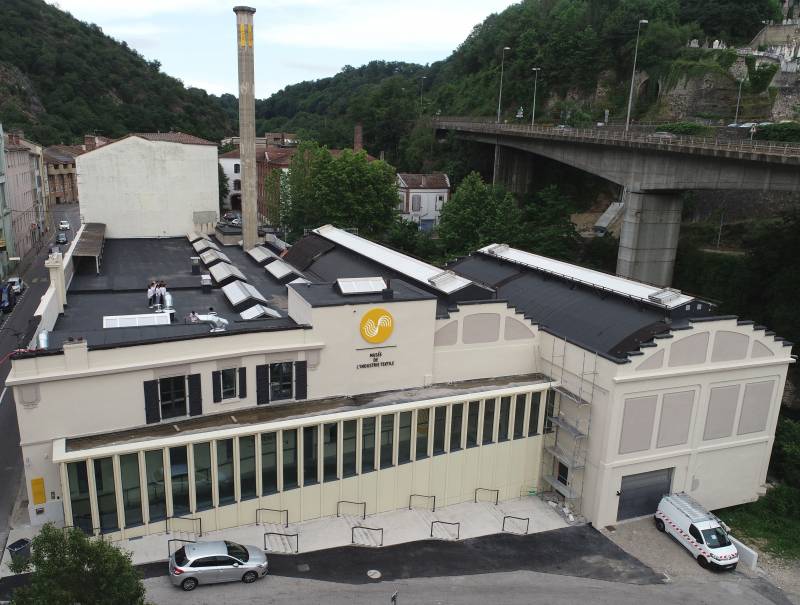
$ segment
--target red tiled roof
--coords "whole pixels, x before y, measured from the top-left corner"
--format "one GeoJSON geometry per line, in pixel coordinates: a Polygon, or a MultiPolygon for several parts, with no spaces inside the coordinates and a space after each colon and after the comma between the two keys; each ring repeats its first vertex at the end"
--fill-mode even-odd
{"type": "MultiPolygon", "coordinates": [[[[256,147],[256,152],[257,162],[266,162],[271,165],[282,166],[288,167],[292,158],[297,151],[297,147],[287,147],[268,145],[267,147],[261,146],[256,147]]],[[[219,156],[220,159],[240,159],[240,151],[237,146],[236,148],[219,156]]],[[[339,149],[330,149],[329,152],[335,157],[337,157],[344,151],[339,149]]],[[[377,159],[367,153],[367,159],[371,162],[377,159]]]]}
{"type": "Polygon", "coordinates": [[[146,139],[152,141],[170,142],[194,145],[211,145],[216,146],[216,144],[207,140],[188,134],[181,132],[168,132],[160,133],[132,133],[127,136],[134,136],[146,139]]]}
{"type": "Polygon", "coordinates": [[[59,145],[54,145],[44,149],[44,154],[45,160],[49,163],[69,163],[73,161],[75,157],[84,153],[85,151],[81,148],[77,146],[59,145]]]}
{"type": "Polygon", "coordinates": [[[450,189],[449,177],[443,173],[420,174],[404,173],[398,173],[397,177],[401,180],[401,185],[411,189],[450,189]]]}

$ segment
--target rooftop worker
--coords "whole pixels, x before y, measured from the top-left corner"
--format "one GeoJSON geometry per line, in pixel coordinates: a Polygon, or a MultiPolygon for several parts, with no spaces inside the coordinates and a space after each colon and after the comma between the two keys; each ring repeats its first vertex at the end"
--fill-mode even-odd
{"type": "Polygon", "coordinates": [[[148,306],[152,309],[155,303],[156,285],[154,281],[151,281],[147,289],[148,306]]]}
{"type": "Polygon", "coordinates": [[[190,323],[199,323],[199,318],[197,314],[193,309],[189,314],[188,319],[190,323]]]}
{"type": "Polygon", "coordinates": [[[164,305],[165,301],[166,290],[166,286],[164,281],[160,281],[156,288],[156,304],[164,305]]]}

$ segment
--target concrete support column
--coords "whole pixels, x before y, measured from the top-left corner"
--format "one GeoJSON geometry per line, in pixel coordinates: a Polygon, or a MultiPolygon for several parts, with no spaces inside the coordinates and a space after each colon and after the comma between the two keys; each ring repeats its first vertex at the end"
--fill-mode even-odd
{"type": "Polygon", "coordinates": [[[239,87],[239,121],[241,176],[243,249],[249,250],[256,246],[258,233],[257,202],[257,175],[255,137],[254,83],[254,51],[253,16],[256,9],[245,6],[237,6],[233,9],[236,15],[239,87]]]}
{"type": "Polygon", "coordinates": [[[670,193],[649,193],[634,191],[626,191],[625,208],[619,246],[616,273],[621,276],[660,286],[671,285],[678,241],[682,210],[682,200],[678,194],[670,193]]]}
{"type": "Polygon", "coordinates": [[[55,253],[50,255],[45,262],[45,267],[48,269],[50,282],[54,286],[55,290],[59,313],[63,313],[64,307],[66,303],[66,284],[63,263],[63,258],[61,253],[55,253]]]}

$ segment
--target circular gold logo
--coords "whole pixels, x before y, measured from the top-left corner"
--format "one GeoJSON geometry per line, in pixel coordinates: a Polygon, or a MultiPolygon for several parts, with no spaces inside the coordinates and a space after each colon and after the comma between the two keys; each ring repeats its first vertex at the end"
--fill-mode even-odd
{"type": "Polygon", "coordinates": [[[393,317],[388,311],[382,308],[374,308],[363,315],[360,324],[360,332],[363,339],[369,343],[374,344],[378,344],[387,340],[391,335],[393,331],[393,317]]]}

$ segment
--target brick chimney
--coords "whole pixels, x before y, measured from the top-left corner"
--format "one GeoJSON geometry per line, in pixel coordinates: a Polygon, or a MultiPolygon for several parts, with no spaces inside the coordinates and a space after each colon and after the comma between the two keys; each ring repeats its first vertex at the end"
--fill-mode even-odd
{"type": "Polygon", "coordinates": [[[354,130],[354,135],[353,149],[356,153],[363,149],[363,128],[361,123],[356,123],[354,130]]]}
{"type": "Polygon", "coordinates": [[[84,135],[84,147],[86,151],[93,151],[96,147],[96,140],[95,136],[91,135],[84,135]]]}

